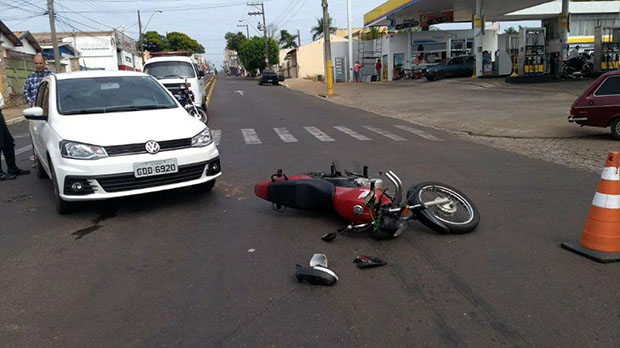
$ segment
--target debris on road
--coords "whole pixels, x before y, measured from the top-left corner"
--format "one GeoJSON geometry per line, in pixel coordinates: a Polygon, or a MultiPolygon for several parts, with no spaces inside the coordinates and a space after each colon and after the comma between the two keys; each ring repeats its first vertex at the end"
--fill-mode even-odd
{"type": "Polygon", "coordinates": [[[383,266],[387,264],[387,262],[379,257],[367,256],[361,255],[363,256],[359,256],[352,262],[357,264],[357,267],[362,269],[365,268],[370,268],[383,266]]]}

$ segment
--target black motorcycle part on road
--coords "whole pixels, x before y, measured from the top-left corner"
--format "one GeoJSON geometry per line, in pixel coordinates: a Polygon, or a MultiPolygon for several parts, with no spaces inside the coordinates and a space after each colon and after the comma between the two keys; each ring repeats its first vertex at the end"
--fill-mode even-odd
{"type": "Polygon", "coordinates": [[[328,181],[317,179],[304,179],[300,180],[293,180],[278,182],[272,182],[267,187],[267,191],[268,201],[279,205],[302,210],[319,210],[332,209],[332,201],[335,191],[335,186],[328,181]]]}
{"type": "Polygon", "coordinates": [[[429,186],[433,186],[451,193],[449,199],[456,199],[469,206],[468,213],[470,217],[468,221],[460,222],[449,222],[447,217],[440,214],[436,213],[435,207],[417,210],[415,213],[420,221],[429,228],[439,233],[446,234],[462,234],[471,232],[478,226],[480,219],[480,215],[474,203],[464,194],[454,187],[438,182],[425,182],[411,186],[407,193],[408,204],[413,205],[423,203],[420,197],[420,191],[429,186]]]}

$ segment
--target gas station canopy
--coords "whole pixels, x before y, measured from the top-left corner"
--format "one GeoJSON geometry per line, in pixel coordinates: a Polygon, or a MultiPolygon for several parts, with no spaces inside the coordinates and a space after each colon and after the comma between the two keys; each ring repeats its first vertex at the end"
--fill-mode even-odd
{"type": "MultiPolygon", "coordinates": [[[[386,26],[395,21],[400,22],[410,20],[417,20],[426,15],[433,15],[442,13],[445,15],[443,19],[439,19],[440,22],[471,22],[475,10],[476,0],[389,0],[364,15],[364,26],[386,26]]],[[[545,3],[551,0],[514,0],[510,1],[502,0],[484,0],[483,3],[485,17],[487,21],[494,21],[509,13],[545,3]]],[[[438,22],[431,22],[431,24],[438,24],[438,22]]]]}

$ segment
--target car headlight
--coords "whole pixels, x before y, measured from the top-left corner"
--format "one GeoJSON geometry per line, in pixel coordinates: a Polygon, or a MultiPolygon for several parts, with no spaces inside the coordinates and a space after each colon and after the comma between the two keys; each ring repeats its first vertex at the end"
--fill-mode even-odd
{"type": "Polygon", "coordinates": [[[67,158],[85,160],[92,160],[109,157],[107,153],[103,147],[98,146],[63,140],[60,144],[61,152],[62,157],[67,158]]]}
{"type": "Polygon", "coordinates": [[[206,128],[198,134],[192,138],[192,147],[204,147],[212,143],[212,137],[209,128],[206,128]]]}

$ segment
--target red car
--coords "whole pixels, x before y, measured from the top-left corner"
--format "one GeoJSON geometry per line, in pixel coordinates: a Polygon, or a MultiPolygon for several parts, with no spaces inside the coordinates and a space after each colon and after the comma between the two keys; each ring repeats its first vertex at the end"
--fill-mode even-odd
{"type": "Polygon", "coordinates": [[[568,122],[574,122],[582,126],[607,127],[611,126],[611,133],[615,139],[620,140],[620,71],[612,71],[601,76],[572,104],[568,122]]]}

